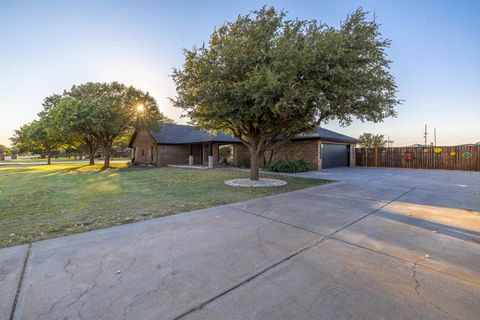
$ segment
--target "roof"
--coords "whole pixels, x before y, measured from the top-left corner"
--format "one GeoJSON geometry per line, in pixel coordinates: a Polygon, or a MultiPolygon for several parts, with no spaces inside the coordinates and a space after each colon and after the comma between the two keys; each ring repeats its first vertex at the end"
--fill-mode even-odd
{"type": "Polygon", "coordinates": [[[212,134],[206,130],[196,128],[192,126],[173,124],[162,124],[160,130],[161,131],[154,132],[150,131],[151,135],[158,144],[183,144],[190,143],[213,142],[239,143],[240,140],[232,136],[218,130],[216,134],[212,134]]]}
{"type": "Polygon", "coordinates": [[[328,141],[341,142],[355,143],[359,143],[359,140],[352,137],[341,134],[327,129],[318,127],[314,133],[310,133],[299,135],[293,138],[292,140],[311,139],[319,139],[328,141]]]}
{"type": "MultiPolygon", "coordinates": [[[[239,143],[242,142],[238,139],[221,131],[217,131],[217,134],[211,134],[208,130],[200,129],[188,125],[170,124],[162,124],[159,131],[149,131],[150,134],[155,141],[159,144],[177,144],[200,143],[209,142],[232,143],[239,143]]],[[[299,135],[291,140],[314,139],[320,139],[329,141],[353,143],[359,143],[357,139],[329,130],[322,128],[317,128],[315,133],[299,135]]],[[[136,136],[135,133],[131,141],[130,146],[136,136]]]]}

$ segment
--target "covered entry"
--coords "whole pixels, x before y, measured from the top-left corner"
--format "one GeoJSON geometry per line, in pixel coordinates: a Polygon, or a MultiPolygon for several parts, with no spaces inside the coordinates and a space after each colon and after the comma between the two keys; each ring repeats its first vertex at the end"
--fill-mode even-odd
{"type": "Polygon", "coordinates": [[[349,145],[342,144],[338,144],[322,143],[322,168],[326,168],[345,167],[349,166],[349,145]]]}

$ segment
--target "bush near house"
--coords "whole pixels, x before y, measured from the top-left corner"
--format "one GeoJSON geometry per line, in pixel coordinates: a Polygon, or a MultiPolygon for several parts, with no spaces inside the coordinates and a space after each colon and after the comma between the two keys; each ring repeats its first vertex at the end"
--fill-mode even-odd
{"type": "Polygon", "coordinates": [[[269,165],[264,169],[266,169],[273,172],[277,172],[294,173],[308,171],[309,169],[308,163],[304,160],[292,160],[284,162],[276,163],[269,165]]]}

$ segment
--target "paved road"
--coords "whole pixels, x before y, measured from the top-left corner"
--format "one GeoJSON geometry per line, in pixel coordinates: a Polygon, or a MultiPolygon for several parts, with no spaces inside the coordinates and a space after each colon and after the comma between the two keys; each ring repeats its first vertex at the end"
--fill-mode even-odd
{"type": "Polygon", "coordinates": [[[0,250],[0,319],[9,319],[18,287],[18,296],[13,319],[340,319],[479,319],[480,312],[480,173],[391,169],[360,169],[336,169],[302,174],[308,176],[336,179],[340,182],[279,195],[55,239],[0,250]]]}

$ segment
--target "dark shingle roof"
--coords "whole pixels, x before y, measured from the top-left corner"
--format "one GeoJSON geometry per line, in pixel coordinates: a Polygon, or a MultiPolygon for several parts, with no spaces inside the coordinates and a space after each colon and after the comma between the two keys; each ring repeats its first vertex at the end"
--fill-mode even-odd
{"type": "Polygon", "coordinates": [[[353,143],[357,143],[360,141],[356,139],[355,138],[338,133],[324,128],[317,128],[315,133],[305,134],[300,135],[292,139],[294,140],[307,139],[320,139],[328,141],[342,142],[353,143]]]}
{"type": "Polygon", "coordinates": [[[238,139],[223,132],[219,131],[214,135],[205,130],[186,125],[170,124],[163,124],[158,132],[149,132],[158,144],[183,144],[188,143],[211,142],[241,142],[238,139]]]}
{"type": "MultiPolygon", "coordinates": [[[[240,140],[221,131],[217,131],[215,135],[210,133],[206,130],[196,128],[188,125],[168,124],[163,124],[158,132],[149,131],[151,135],[158,144],[183,144],[192,143],[211,142],[234,143],[239,143],[240,140]]],[[[354,143],[358,143],[357,139],[322,128],[317,128],[316,132],[311,134],[304,134],[293,138],[293,140],[310,139],[320,139],[328,141],[354,143]]]]}

